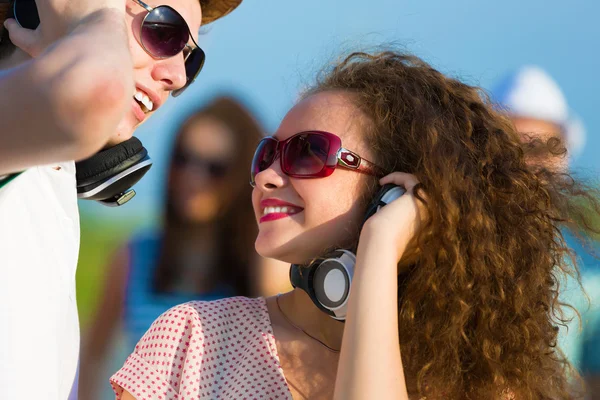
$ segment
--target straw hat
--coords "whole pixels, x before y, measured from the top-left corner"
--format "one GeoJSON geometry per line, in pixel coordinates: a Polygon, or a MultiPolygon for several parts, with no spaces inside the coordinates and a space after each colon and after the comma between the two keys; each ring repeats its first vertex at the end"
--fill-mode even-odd
{"type": "Polygon", "coordinates": [[[200,0],[202,11],[202,25],[205,25],[214,21],[228,14],[241,4],[242,0],[200,0]]]}

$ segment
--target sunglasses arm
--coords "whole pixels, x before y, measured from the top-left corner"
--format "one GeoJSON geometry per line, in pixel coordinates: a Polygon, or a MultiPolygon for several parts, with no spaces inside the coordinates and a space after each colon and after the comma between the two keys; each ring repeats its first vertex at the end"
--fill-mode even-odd
{"type": "Polygon", "coordinates": [[[140,0],[133,0],[145,9],[147,10],[145,11],[151,12],[155,9],[152,7],[140,0]]]}
{"type": "Polygon", "coordinates": [[[194,44],[196,48],[200,48],[200,47],[196,41],[194,37],[196,36],[191,32],[191,31],[189,27],[188,25],[188,27],[189,35],[194,44]]]}
{"type": "Polygon", "coordinates": [[[354,170],[358,172],[376,176],[383,176],[384,174],[383,170],[375,164],[367,160],[362,158],[357,154],[349,150],[341,147],[337,153],[337,157],[338,163],[346,168],[354,170]]]}

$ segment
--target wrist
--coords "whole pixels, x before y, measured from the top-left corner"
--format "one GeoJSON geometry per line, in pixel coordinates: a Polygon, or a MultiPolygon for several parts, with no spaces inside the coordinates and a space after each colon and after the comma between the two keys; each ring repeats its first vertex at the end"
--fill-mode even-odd
{"type": "Polygon", "coordinates": [[[385,220],[377,220],[373,219],[366,222],[364,225],[360,235],[360,241],[368,242],[379,248],[383,246],[393,248],[398,260],[402,257],[412,237],[412,229],[401,229],[385,220]]]}
{"type": "Polygon", "coordinates": [[[363,252],[371,250],[380,253],[388,253],[393,259],[397,264],[404,254],[410,238],[400,233],[396,233],[397,229],[391,227],[380,221],[367,221],[363,227],[359,238],[359,242],[357,252],[363,252]]]}

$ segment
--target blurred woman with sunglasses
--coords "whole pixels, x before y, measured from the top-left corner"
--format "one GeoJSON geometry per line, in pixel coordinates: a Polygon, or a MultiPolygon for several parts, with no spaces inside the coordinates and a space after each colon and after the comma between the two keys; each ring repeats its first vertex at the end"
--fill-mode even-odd
{"type": "Polygon", "coordinates": [[[247,166],[251,162],[254,146],[263,136],[258,123],[242,105],[232,98],[222,97],[192,115],[182,126],[176,138],[167,181],[163,230],[159,232],[148,232],[135,236],[110,264],[103,297],[95,320],[90,328],[83,354],[81,395],[91,399],[96,390],[93,386],[107,381],[98,379],[99,369],[104,363],[111,338],[122,320],[128,348],[134,346],[155,319],[166,310],[182,302],[194,300],[211,300],[229,296],[254,296],[274,293],[288,287],[286,271],[279,265],[275,272],[265,275],[275,267],[271,262],[266,263],[255,253],[254,242],[257,231],[251,204],[251,189],[248,185],[247,166]]]}
{"type": "Polygon", "coordinates": [[[572,372],[556,344],[556,325],[560,323],[558,285],[560,274],[569,271],[568,251],[558,225],[574,216],[564,211],[572,199],[595,201],[581,184],[562,174],[529,166],[525,159],[544,150],[564,154],[557,143],[532,142],[523,147],[512,123],[490,105],[476,88],[447,77],[416,57],[392,51],[376,54],[354,53],[333,67],[285,116],[273,138],[261,140],[252,163],[253,203],[259,232],[254,246],[261,255],[294,264],[291,277],[299,285],[290,293],[265,299],[234,298],[184,304],[167,311],[150,327],[122,368],[111,379],[118,397],[125,400],[151,398],[220,399],[265,398],[292,399],[570,399],[568,378],[572,372]],[[401,185],[406,192],[395,200],[386,200],[379,185],[401,185]],[[347,287],[336,284],[353,275],[349,299],[345,312],[334,303],[347,295],[347,287]]]}

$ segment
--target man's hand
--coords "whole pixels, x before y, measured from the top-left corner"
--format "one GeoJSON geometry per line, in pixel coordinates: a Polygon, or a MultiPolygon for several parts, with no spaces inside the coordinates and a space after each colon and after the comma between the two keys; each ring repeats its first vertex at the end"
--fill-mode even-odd
{"type": "Polygon", "coordinates": [[[125,113],[130,109],[134,87],[132,58],[129,46],[130,38],[125,16],[125,0],[37,0],[41,24],[36,30],[23,29],[12,19],[6,24],[14,44],[35,58],[7,71],[0,78],[0,155],[0,174],[20,171],[35,165],[42,165],[65,160],[79,160],[90,156],[101,149],[114,134],[125,113]]]}
{"type": "Polygon", "coordinates": [[[36,57],[53,43],[72,32],[81,25],[92,21],[97,18],[106,17],[124,20],[125,12],[125,0],[36,0],[41,23],[36,30],[31,30],[20,27],[14,19],[7,19],[4,25],[9,32],[12,42],[32,57],[36,57]]]}

